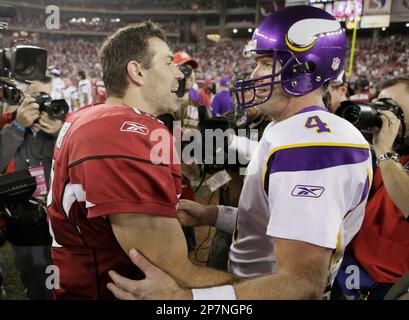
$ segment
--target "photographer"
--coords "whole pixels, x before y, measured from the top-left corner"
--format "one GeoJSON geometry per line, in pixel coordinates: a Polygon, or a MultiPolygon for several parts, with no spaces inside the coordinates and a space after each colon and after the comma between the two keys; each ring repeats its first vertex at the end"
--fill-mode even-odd
{"type": "Polygon", "coordinates": [[[324,102],[328,110],[332,113],[334,113],[343,101],[348,100],[348,84],[346,80],[345,72],[343,70],[338,77],[338,78],[329,82],[326,94],[324,96],[324,102]]]}
{"type": "Polygon", "coordinates": [[[20,273],[23,284],[27,289],[28,296],[32,299],[50,299],[52,295],[50,290],[46,289],[45,285],[46,275],[45,270],[47,266],[51,264],[50,248],[51,240],[48,229],[44,207],[45,198],[49,183],[53,151],[57,135],[62,124],[61,120],[52,120],[46,112],[40,112],[40,107],[31,96],[38,92],[51,93],[50,77],[42,81],[36,81],[27,89],[25,98],[17,110],[16,117],[14,121],[3,128],[0,135],[0,173],[29,169],[36,178],[37,182],[37,189],[34,194],[35,201],[18,205],[10,209],[12,217],[8,218],[6,228],[7,238],[13,245],[14,260],[17,268],[20,273]]]}
{"type": "MultiPolygon", "coordinates": [[[[402,126],[398,118],[391,111],[379,111],[382,122],[382,128],[374,130],[373,147],[376,156],[377,168],[375,172],[370,197],[366,206],[366,212],[362,227],[352,243],[352,252],[345,260],[338,276],[338,282],[345,295],[355,298],[382,299],[391,286],[409,269],[409,225],[408,221],[409,211],[409,177],[408,173],[409,155],[405,147],[397,150],[395,141],[402,126]],[[346,289],[345,281],[348,276],[344,270],[350,265],[357,265],[360,269],[361,289],[351,290],[346,289]]],[[[379,98],[390,98],[396,101],[401,108],[407,123],[409,116],[409,76],[402,76],[381,83],[379,98]]],[[[406,130],[405,145],[408,145],[408,134],[406,130]]]]}
{"type": "MultiPolygon", "coordinates": [[[[174,115],[174,119],[181,122],[181,126],[182,134],[187,132],[192,129],[197,129],[201,114],[205,108],[199,104],[200,99],[198,94],[194,88],[196,84],[196,70],[198,67],[198,63],[185,51],[179,51],[174,54],[173,61],[183,73],[185,78],[179,82],[180,97],[178,100],[180,106],[174,115]]],[[[182,192],[181,199],[187,199],[194,200],[194,194],[191,182],[199,177],[200,173],[199,167],[194,163],[188,163],[182,162],[182,192]]],[[[188,245],[188,250],[191,251],[196,248],[196,238],[194,228],[187,227],[183,227],[183,231],[188,245]]]]}

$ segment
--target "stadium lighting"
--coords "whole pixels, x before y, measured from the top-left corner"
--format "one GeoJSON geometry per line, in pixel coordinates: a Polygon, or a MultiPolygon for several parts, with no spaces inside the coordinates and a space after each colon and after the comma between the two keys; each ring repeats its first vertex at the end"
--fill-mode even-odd
{"type": "Polygon", "coordinates": [[[252,33],[253,29],[252,28],[248,28],[248,32],[251,33],[252,33]]]}
{"type": "Polygon", "coordinates": [[[221,38],[220,34],[207,34],[206,38],[211,41],[215,42],[219,42],[221,38]]]}
{"type": "Polygon", "coordinates": [[[238,31],[235,27],[233,30],[234,35],[235,33],[236,35],[238,31]]]}

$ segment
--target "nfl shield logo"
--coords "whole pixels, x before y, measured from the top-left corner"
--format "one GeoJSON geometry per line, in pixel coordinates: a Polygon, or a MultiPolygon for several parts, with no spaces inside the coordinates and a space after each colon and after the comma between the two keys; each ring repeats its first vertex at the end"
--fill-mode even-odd
{"type": "Polygon", "coordinates": [[[331,66],[334,71],[338,70],[340,65],[341,60],[337,57],[333,59],[332,66],[331,66]]]}

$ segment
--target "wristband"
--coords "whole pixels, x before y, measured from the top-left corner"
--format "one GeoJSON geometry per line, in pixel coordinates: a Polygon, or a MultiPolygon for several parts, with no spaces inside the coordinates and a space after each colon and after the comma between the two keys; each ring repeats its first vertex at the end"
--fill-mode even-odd
{"type": "Polygon", "coordinates": [[[215,227],[221,230],[225,231],[229,233],[233,233],[235,227],[237,215],[237,208],[226,206],[218,205],[217,208],[218,211],[216,220],[215,227]]]}
{"type": "Polygon", "coordinates": [[[26,128],[21,125],[20,125],[15,119],[12,123],[16,129],[17,129],[21,132],[25,133],[26,132],[26,128]]]}
{"type": "Polygon", "coordinates": [[[198,289],[192,289],[193,300],[236,300],[236,297],[234,289],[232,285],[224,285],[226,286],[221,286],[208,288],[198,289]]]}

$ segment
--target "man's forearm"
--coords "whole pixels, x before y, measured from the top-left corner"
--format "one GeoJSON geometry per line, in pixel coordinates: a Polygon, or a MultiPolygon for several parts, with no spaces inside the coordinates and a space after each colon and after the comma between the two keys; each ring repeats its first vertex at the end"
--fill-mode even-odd
{"type": "Polygon", "coordinates": [[[180,285],[186,288],[199,288],[208,287],[219,286],[232,283],[236,280],[238,280],[238,278],[229,273],[220,271],[207,267],[191,264],[185,271],[184,278],[179,280],[175,279],[180,285]]]}
{"type": "MultiPolygon", "coordinates": [[[[194,281],[182,284],[185,288],[193,288],[197,289],[202,287],[219,286],[229,284],[233,285],[235,294],[237,300],[291,300],[314,299],[321,299],[325,289],[325,274],[318,277],[309,276],[311,277],[298,277],[293,274],[285,273],[278,273],[250,279],[240,280],[231,275],[230,278],[216,275],[207,277],[211,273],[205,274],[210,270],[207,268],[202,268],[197,275],[199,278],[202,273],[206,276],[198,281],[195,286],[191,284],[196,282],[194,281]],[[315,281],[310,278],[316,278],[315,281]]],[[[181,293],[181,299],[192,299],[191,290],[184,289],[181,293]]],[[[223,299],[221,296],[217,299],[223,299]]]]}
{"type": "Polygon", "coordinates": [[[238,300],[291,300],[314,299],[320,299],[324,293],[325,287],[323,284],[323,279],[317,279],[316,283],[311,280],[312,274],[309,278],[303,277],[297,277],[292,274],[286,273],[278,273],[256,278],[240,281],[234,285],[235,293],[238,300]]]}
{"type": "Polygon", "coordinates": [[[382,179],[388,193],[394,204],[404,213],[405,217],[409,217],[409,175],[403,168],[401,164],[396,162],[392,160],[385,160],[380,163],[380,167],[382,175],[382,179]]]}

